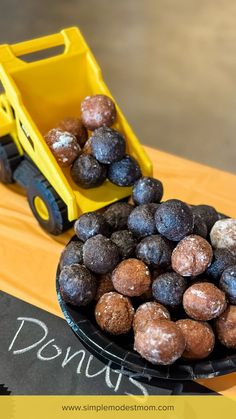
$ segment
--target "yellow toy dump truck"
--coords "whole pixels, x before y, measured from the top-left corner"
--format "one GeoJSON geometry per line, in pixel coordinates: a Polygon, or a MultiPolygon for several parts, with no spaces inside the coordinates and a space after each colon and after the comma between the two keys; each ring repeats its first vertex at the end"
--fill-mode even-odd
{"type": "MultiPolygon", "coordinates": [[[[70,171],[59,166],[44,139],[43,135],[50,129],[56,126],[60,120],[68,116],[79,116],[80,104],[86,95],[105,94],[112,97],[102,78],[101,71],[78,28],[68,28],[59,33],[12,45],[0,45],[0,82],[3,88],[3,92],[0,96],[0,181],[7,184],[15,181],[25,188],[30,208],[41,226],[51,234],[59,234],[70,226],[72,221],[76,219],[81,212],[96,210],[130,195],[130,188],[116,186],[107,180],[102,186],[91,189],[82,189],[74,184],[70,176],[70,171]],[[26,60],[27,54],[37,53],[58,46],[65,46],[62,53],[35,61],[26,60]]],[[[124,117],[117,106],[117,121],[114,127],[123,133],[127,141],[127,152],[137,159],[140,165],[143,175],[152,175],[152,165],[124,117]]]]}

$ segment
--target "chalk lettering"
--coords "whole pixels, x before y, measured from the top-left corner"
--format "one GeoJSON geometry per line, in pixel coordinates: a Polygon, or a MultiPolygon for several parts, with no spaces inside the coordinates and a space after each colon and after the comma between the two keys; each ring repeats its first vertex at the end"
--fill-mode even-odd
{"type": "MultiPolygon", "coordinates": [[[[120,369],[111,369],[112,362],[110,362],[106,365],[97,367],[97,363],[95,358],[83,349],[71,353],[72,349],[70,346],[64,349],[55,344],[55,338],[50,339],[41,346],[40,346],[47,337],[49,333],[47,326],[45,323],[37,319],[28,317],[18,317],[17,320],[21,322],[9,346],[8,351],[12,351],[13,355],[19,355],[27,352],[37,347],[36,358],[41,361],[52,361],[62,355],[65,350],[65,355],[60,366],[64,368],[74,359],[78,356],[80,356],[79,362],[75,373],[80,374],[84,366],[85,369],[84,374],[87,379],[92,379],[96,377],[104,377],[106,386],[111,389],[112,389],[116,394],[119,390],[123,376],[127,376],[130,383],[137,389],[138,389],[142,396],[148,396],[147,388],[134,378],[139,376],[121,367],[120,369]],[[34,324],[38,329],[40,338],[36,341],[28,346],[18,349],[15,348],[18,338],[25,324],[34,324]],[[49,350],[53,351],[49,356],[42,353],[49,350]],[[94,368],[99,368],[99,370],[93,371],[94,368]],[[87,354],[89,355],[87,361],[86,358],[87,354]]],[[[139,400],[139,396],[126,391],[125,394],[132,396],[139,400]]]]}
{"type": "MultiPolygon", "coordinates": [[[[130,382],[140,390],[143,396],[148,396],[148,393],[146,389],[141,383],[137,381],[131,376],[130,375],[129,380],[130,382]]],[[[125,394],[132,396],[138,400],[140,400],[140,398],[135,395],[128,392],[125,392],[125,394]]]]}
{"type": "Polygon", "coordinates": [[[65,357],[62,363],[62,368],[63,368],[74,358],[78,355],[82,355],[76,371],[78,375],[79,374],[81,373],[81,370],[85,356],[85,351],[83,350],[76,351],[75,353],[70,356],[69,356],[71,349],[71,347],[68,347],[66,353],[65,357]]]}
{"type": "Polygon", "coordinates": [[[109,388],[113,388],[113,384],[111,383],[110,376],[110,368],[109,364],[104,366],[101,370],[97,371],[96,373],[90,374],[89,369],[92,361],[94,357],[92,356],[94,355],[90,355],[88,360],[85,372],[85,374],[87,378],[91,378],[96,377],[104,373],[105,373],[105,379],[106,383],[109,388]]]}
{"type": "Polygon", "coordinates": [[[46,357],[42,355],[42,351],[53,342],[56,340],[54,339],[52,339],[49,341],[40,348],[37,353],[37,358],[40,360],[45,361],[49,361],[56,358],[62,354],[62,350],[56,345],[53,344],[52,346],[56,351],[55,355],[54,355],[50,357],[46,357]]]}
{"type": "MultiPolygon", "coordinates": [[[[145,387],[140,383],[135,380],[134,377],[137,376],[137,375],[127,370],[125,370],[123,366],[122,366],[120,370],[113,370],[114,372],[119,373],[118,379],[115,387],[114,390],[116,393],[119,389],[120,385],[122,378],[122,377],[127,376],[130,382],[140,389],[141,391],[142,396],[147,396],[148,394],[148,393],[145,387]]],[[[127,392],[124,393],[131,396],[132,396],[132,394],[127,392]]],[[[138,399],[140,398],[136,397],[138,401],[138,399]]]]}
{"type": "Polygon", "coordinates": [[[21,354],[31,350],[32,349],[36,347],[41,343],[43,342],[46,337],[48,333],[48,329],[46,325],[41,321],[33,318],[23,317],[18,317],[17,320],[21,321],[21,324],[14,337],[8,349],[9,352],[12,349],[15,342],[25,322],[30,322],[39,326],[43,329],[44,333],[43,337],[33,344],[27,347],[21,349],[15,350],[13,352],[14,356],[16,354],[21,354]]]}

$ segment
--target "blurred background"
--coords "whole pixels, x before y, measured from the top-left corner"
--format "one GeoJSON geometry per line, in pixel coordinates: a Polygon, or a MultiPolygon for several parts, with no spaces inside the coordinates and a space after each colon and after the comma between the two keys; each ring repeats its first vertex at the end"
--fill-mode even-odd
{"type": "Polygon", "coordinates": [[[80,0],[0,0],[0,43],[13,43],[56,32],[65,27],[73,25],[79,26],[102,69],[105,80],[132,127],[142,143],[169,152],[222,169],[236,173],[236,0],[230,0],[80,0]]]}

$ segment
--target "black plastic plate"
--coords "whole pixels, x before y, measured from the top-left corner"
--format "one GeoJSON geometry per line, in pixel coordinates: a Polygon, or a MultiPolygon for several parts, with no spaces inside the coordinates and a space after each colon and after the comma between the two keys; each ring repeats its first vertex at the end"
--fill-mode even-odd
{"type": "MultiPolygon", "coordinates": [[[[155,384],[155,379],[188,380],[204,378],[210,378],[231,373],[236,371],[236,355],[235,351],[229,350],[217,342],[213,352],[206,359],[194,362],[185,361],[181,359],[177,360],[173,365],[167,366],[163,366],[153,365],[147,362],[136,352],[132,349],[133,337],[132,333],[121,335],[117,337],[109,336],[102,332],[96,323],[94,316],[94,303],[89,304],[86,308],[78,308],[65,303],[62,298],[60,293],[59,282],[60,268],[58,264],[56,279],[57,296],[61,308],[67,322],[76,335],[88,350],[94,355],[105,363],[110,362],[115,365],[125,369],[138,375],[141,380],[150,382],[151,379],[155,384]]],[[[70,241],[77,240],[74,236],[70,241]]]]}

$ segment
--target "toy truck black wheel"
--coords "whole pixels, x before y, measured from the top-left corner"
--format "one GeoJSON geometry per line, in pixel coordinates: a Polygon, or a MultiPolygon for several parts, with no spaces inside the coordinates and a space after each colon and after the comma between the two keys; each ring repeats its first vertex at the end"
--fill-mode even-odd
{"type": "Polygon", "coordinates": [[[0,139],[0,182],[1,182],[5,184],[10,184],[14,182],[13,175],[14,171],[17,167],[21,161],[21,157],[15,144],[10,136],[6,136],[0,139]]]}
{"type": "Polygon", "coordinates": [[[27,196],[30,207],[35,217],[42,228],[51,234],[55,235],[59,235],[64,231],[71,227],[72,223],[69,222],[67,216],[67,208],[65,204],[54,189],[44,177],[40,175],[33,178],[30,183],[27,190],[27,196]]]}

